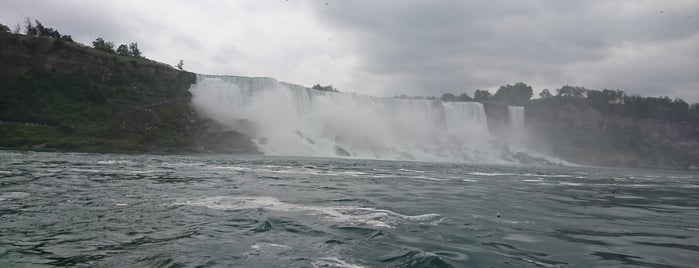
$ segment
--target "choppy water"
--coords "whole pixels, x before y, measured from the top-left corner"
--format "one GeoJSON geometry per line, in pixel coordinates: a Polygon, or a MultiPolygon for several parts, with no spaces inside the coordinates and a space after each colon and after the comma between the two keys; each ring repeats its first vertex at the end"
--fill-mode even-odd
{"type": "Polygon", "coordinates": [[[699,262],[699,173],[572,167],[551,168],[333,159],[220,156],[170,156],[24,152],[0,151],[0,267],[82,266],[132,267],[137,266],[170,267],[477,267],[543,266],[548,267],[696,267],[699,262]]]}

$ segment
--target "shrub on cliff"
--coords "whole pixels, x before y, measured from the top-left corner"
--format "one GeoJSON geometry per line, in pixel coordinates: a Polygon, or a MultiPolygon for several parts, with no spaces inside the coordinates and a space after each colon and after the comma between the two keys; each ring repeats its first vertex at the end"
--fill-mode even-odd
{"type": "MultiPolygon", "coordinates": [[[[59,40],[70,42],[74,42],[70,35],[61,35],[59,31],[55,29],[49,27],[45,27],[39,20],[35,20],[36,26],[32,25],[31,21],[28,17],[25,22],[26,24],[25,28],[26,30],[25,34],[29,36],[42,37],[47,37],[59,40]]],[[[9,32],[9,27],[8,30],[9,32]]]]}
{"type": "Polygon", "coordinates": [[[0,32],[10,32],[10,28],[7,26],[1,23],[0,24],[0,32]]]}
{"type": "Polygon", "coordinates": [[[331,86],[333,85],[323,86],[317,84],[313,86],[312,89],[321,90],[319,91],[334,92],[339,92],[339,90],[333,87],[331,86]]]}
{"type": "Polygon", "coordinates": [[[93,48],[109,53],[113,54],[116,53],[114,49],[114,43],[110,41],[105,41],[103,38],[99,37],[92,42],[93,48]]]}

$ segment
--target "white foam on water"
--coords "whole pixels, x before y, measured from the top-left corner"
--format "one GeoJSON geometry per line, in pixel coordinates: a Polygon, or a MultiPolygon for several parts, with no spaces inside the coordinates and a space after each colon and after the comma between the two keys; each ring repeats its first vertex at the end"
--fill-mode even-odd
{"type": "Polygon", "coordinates": [[[0,201],[8,200],[12,200],[21,199],[25,198],[31,195],[31,194],[24,192],[2,192],[4,193],[0,193],[0,201]]]}
{"type": "Polygon", "coordinates": [[[277,250],[289,250],[293,248],[290,246],[280,244],[272,243],[266,243],[262,242],[264,243],[257,243],[253,245],[249,246],[252,248],[258,250],[270,251],[277,250]]]}
{"type": "Polygon", "coordinates": [[[134,164],[134,162],[129,160],[103,160],[101,161],[97,161],[98,164],[104,165],[125,164],[134,164]]]}
{"type": "Polygon", "coordinates": [[[580,186],[583,184],[581,183],[565,182],[559,182],[560,185],[575,186],[580,186]]]}
{"type": "Polygon", "coordinates": [[[406,221],[417,222],[425,224],[438,224],[442,219],[441,215],[437,214],[409,215],[404,215],[388,210],[382,209],[348,206],[317,206],[289,203],[281,201],[273,197],[243,197],[215,196],[175,203],[172,205],[204,206],[211,209],[232,210],[238,210],[259,209],[268,211],[289,212],[306,212],[310,215],[320,216],[322,219],[341,223],[367,226],[391,228],[396,225],[406,221]]]}
{"type": "Polygon", "coordinates": [[[327,257],[325,258],[321,258],[315,261],[311,262],[311,265],[315,268],[363,268],[363,266],[360,266],[355,264],[351,264],[337,258],[331,257],[327,257]]]}
{"type": "Polygon", "coordinates": [[[473,172],[469,173],[466,173],[470,175],[481,176],[508,176],[517,175],[519,174],[507,173],[501,173],[493,172],[495,173],[477,172],[473,172]]]}
{"type": "Polygon", "coordinates": [[[560,178],[585,178],[583,177],[578,177],[570,175],[562,175],[564,174],[556,175],[537,174],[533,174],[525,173],[523,174],[517,174],[520,176],[537,177],[541,177],[560,178]]]}
{"type": "Polygon", "coordinates": [[[521,180],[524,182],[542,182],[546,180],[543,178],[538,178],[536,179],[527,179],[521,180]]]}
{"type": "Polygon", "coordinates": [[[423,176],[408,176],[405,178],[410,178],[423,180],[438,181],[447,181],[450,179],[442,178],[438,178],[423,176]]]}

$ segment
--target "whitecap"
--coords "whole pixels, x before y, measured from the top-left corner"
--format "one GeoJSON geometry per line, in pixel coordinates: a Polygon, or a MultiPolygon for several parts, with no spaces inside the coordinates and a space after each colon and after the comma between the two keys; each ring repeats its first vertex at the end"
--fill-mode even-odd
{"type": "Polygon", "coordinates": [[[492,173],[476,172],[472,172],[470,173],[466,173],[470,175],[483,176],[507,176],[516,175],[518,174],[508,173],[492,173]]]}
{"type": "Polygon", "coordinates": [[[97,164],[105,165],[122,164],[134,164],[134,162],[133,161],[125,160],[103,160],[101,161],[97,161],[97,164]]]}
{"type": "Polygon", "coordinates": [[[0,193],[0,201],[9,200],[22,199],[27,197],[31,195],[31,194],[24,192],[3,192],[5,193],[0,193]]]}
{"type": "Polygon", "coordinates": [[[288,250],[293,248],[290,246],[280,244],[272,243],[267,243],[261,242],[263,243],[257,243],[253,245],[249,246],[252,248],[256,250],[268,251],[273,250],[288,250]]]}
{"type": "Polygon", "coordinates": [[[344,261],[337,258],[329,257],[325,257],[327,258],[321,258],[315,261],[311,262],[311,265],[315,268],[321,268],[319,267],[328,268],[363,268],[363,266],[352,264],[349,263],[344,261]]]}
{"type": "Polygon", "coordinates": [[[383,209],[349,206],[317,206],[289,203],[281,201],[273,197],[241,197],[216,196],[173,203],[177,205],[202,206],[212,209],[229,210],[236,210],[259,209],[269,211],[292,212],[306,212],[310,215],[316,215],[326,220],[350,224],[392,228],[393,226],[402,222],[409,221],[435,225],[442,221],[441,215],[432,213],[420,215],[405,215],[389,210],[383,209]]]}

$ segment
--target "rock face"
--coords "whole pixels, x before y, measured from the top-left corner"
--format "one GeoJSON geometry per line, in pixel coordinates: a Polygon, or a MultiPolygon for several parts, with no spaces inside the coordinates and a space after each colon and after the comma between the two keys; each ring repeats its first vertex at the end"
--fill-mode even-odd
{"type": "Polygon", "coordinates": [[[646,119],[604,113],[592,108],[581,108],[570,105],[558,107],[554,109],[539,107],[533,105],[527,107],[526,114],[527,125],[531,141],[536,144],[539,149],[575,163],[590,165],[659,168],[690,169],[692,165],[699,163],[699,122],[646,119]]]}
{"type": "Polygon", "coordinates": [[[339,146],[335,146],[334,149],[336,155],[339,156],[347,157],[351,157],[351,155],[348,151],[343,148],[339,146]]]}
{"type": "Polygon", "coordinates": [[[213,126],[215,122],[198,117],[191,105],[191,95],[188,90],[197,78],[195,74],[178,70],[168,65],[141,58],[128,58],[95,50],[77,43],[69,43],[49,38],[24,36],[8,33],[0,33],[0,117],[0,147],[51,150],[114,152],[180,153],[195,152],[230,153],[259,153],[254,143],[241,133],[213,126]]]}

